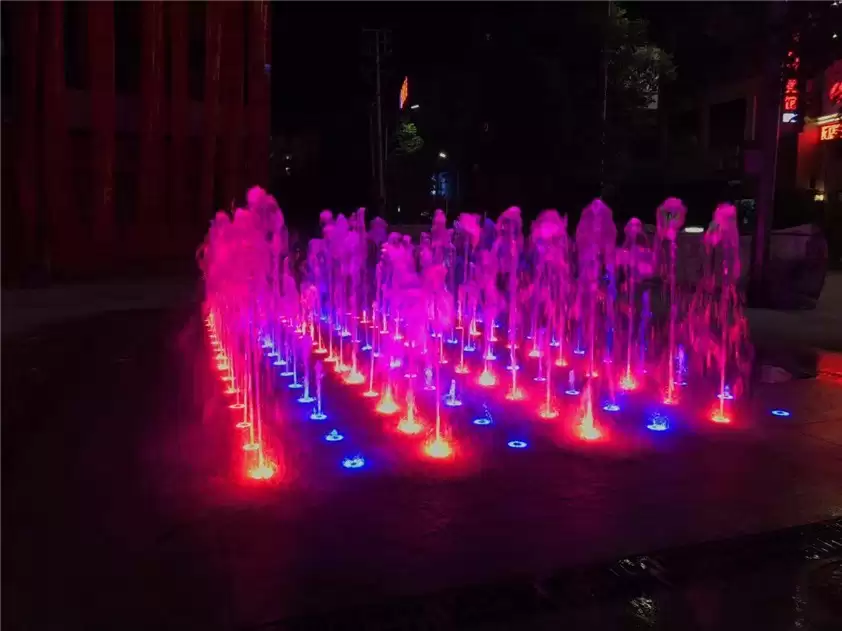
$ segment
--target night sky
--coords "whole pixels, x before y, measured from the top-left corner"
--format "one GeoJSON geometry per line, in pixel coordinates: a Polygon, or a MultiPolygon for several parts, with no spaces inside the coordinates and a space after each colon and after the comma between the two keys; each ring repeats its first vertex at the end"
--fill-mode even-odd
{"type": "MultiPolygon", "coordinates": [[[[414,118],[429,151],[467,152],[465,134],[443,124],[454,112],[448,108],[460,83],[476,80],[477,89],[464,89],[462,95],[476,92],[472,107],[481,123],[486,114],[494,127],[494,142],[462,157],[460,169],[495,160],[496,173],[513,180],[502,194],[497,188],[486,206],[497,210],[509,204],[521,204],[535,211],[542,207],[578,207],[599,192],[598,159],[584,154],[580,148],[600,143],[600,114],[602,105],[600,39],[592,25],[608,3],[340,3],[316,2],[273,4],[272,127],[274,135],[310,135],[318,139],[318,154],[308,173],[272,183],[280,199],[309,213],[318,207],[347,212],[359,205],[374,206],[368,117],[374,100],[374,62],[364,54],[373,47],[363,28],[391,28],[391,55],[383,62],[383,102],[386,127],[395,123],[400,82],[406,74],[410,79],[410,102],[421,106],[414,118]],[[548,104],[544,77],[530,75],[522,55],[526,48],[543,51],[559,60],[556,72],[564,79],[563,98],[548,104]],[[476,54],[487,31],[506,43],[495,58],[476,54]],[[567,126],[544,131],[548,118],[571,118],[567,126]],[[550,137],[563,139],[552,148],[550,137]]],[[[673,55],[678,77],[667,88],[675,98],[692,103],[709,83],[745,78],[757,73],[764,49],[766,3],[651,3],[622,4],[631,17],[648,19],[650,40],[673,55]]],[[[620,195],[630,214],[652,206],[664,193],[662,182],[642,183],[642,199],[632,203],[633,191],[620,195]]],[[[705,185],[714,197],[721,194],[715,186],[705,185]]],[[[674,116],[668,106],[663,115],[674,116]]],[[[466,209],[477,210],[466,200],[466,209]]]]}

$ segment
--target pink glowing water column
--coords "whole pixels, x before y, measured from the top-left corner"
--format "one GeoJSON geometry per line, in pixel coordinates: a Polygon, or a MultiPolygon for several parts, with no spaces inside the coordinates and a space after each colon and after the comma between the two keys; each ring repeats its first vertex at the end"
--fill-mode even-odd
{"type": "Polygon", "coordinates": [[[718,422],[728,422],[730,418],[726,410],[727,402],[742,393],[751,368],[752,351],[748,338],[747,322],[743,310],[743,297],[739,287],[740,270],[739,241],[735,207],[729,204],[722,204],[715,209],[714,218],[704,236],[705,256],[704,273],[693,297],[690,310],[691,340],[696,355],[703,358],[707,366],[717,366],[719,375],[718,392],[718,403],[712,418],[718,422]],[[729,379],[734,381],[732,385],[728,384],[729,379]]]}
{"type": "Polygon", "coordinates": [[[666,255],[666,270],[667,278],[669,314],[667,374],[667,387],[664,400],[667,404],[677,402],[675,366],[676,342],[676,331],[678,315],[678,296],[676,290],[676,254],[677,248],[676,241],[684,223],[686,214],[686,209],[679,199],[669,198],[657,209],[657,233],[658,245],[657,250],[660,255],[666,255]]]}

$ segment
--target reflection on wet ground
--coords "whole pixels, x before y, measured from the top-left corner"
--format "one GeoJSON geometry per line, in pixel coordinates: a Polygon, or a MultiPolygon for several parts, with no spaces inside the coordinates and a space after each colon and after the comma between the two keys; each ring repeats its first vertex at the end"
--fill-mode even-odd
{"type": "Polygon", "coordinates": [[[757,406],[790,409],[794,415],[724,428],[687,427],[655,438],[629,431],[606,449],[590,451],[551,439],[544,430],[530,433],[528,450],[506,448],[506,419],[496,415],[493,429],[464,425],[464,432],[495,431],[487,443],[477,439],[461,465],[442,473],[382,440],[383,428],[371,422],[356,400],[336,400],[328,412],[346,420],[348,439],[332,445],[320,439],[328,428],[277,421],[303,409],[278,400],[270,430],[280,443],[296,447],[285,453],[286,484],[266,487],[242,485],[230,412],[203,359],[202,326],[194,312],[111,314],[4,344],[3,453],[4,615],[9,628],[229,629],[236,628],[394,628],[463,628],[514,629],[764,629],[817,628],[835,616],[833,559],[842,535],[828,529],[823,551],[794,555],[813,534],[787,528],[842,515],[842,392],[838,384],[820,380],[795,381],[756,391],[757,406]],[[341,469],[334,448],[353,449],[357,439],[371,466],[354,472],[341,469]],[[706,547],[682,546],[764,532],[779,532],[778,548],[754,538],[706,547]],[[643,563],[629,555],[660,550],[643,563]]]}

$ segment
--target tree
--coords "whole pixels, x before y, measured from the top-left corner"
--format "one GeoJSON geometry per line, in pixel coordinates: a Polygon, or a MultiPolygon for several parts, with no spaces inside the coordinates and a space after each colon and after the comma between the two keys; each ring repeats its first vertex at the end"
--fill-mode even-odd
{"type": "Polygon", "coordinates": [[[629,18],[626,10],[621,7],[614,6],[605,27],[604,37],[608,67],[609,94],[615,98],[614,105],[626,111],[656,107],[661,83],[675,78],[676,73],[671,55],[652,42],[649,35],[649,26],[646,20],[629,18]]]}
{"type": "Polygon", "coordinates": [[[647,149],[656,155],[658,139],[657,133],[659,97],[662,85],[675,78],[676,72],[672,56],[651,40],[648,21],[640,18],[630,18],[626,10],[618,6],[610,6],[602,34],[605,60],[603,116],[602,194],[609,197],[624,181],[628,180],[634,167],[647,149]]]}
{"type": "Polygon", "coordinates": [[[395,153],[398,155],[408,155],[415,154],[423,148],[424,144],[424,140],[419,136],[417,127],[413,122],[403,121],[399,123],[395,141],[395,153]]]}

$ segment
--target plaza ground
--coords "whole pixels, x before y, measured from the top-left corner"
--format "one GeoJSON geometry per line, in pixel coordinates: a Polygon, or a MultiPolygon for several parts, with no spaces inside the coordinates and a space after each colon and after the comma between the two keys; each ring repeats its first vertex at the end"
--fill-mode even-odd
{"type": "MultiPolygon", "coordinates": [[[[423,622],[436,628],[565,628],[788,629],[800,618],[819,628],[837,612],[815,578],[839,553],[832,520],[842,517],[842,389],[836,356],[822,350],[838,348],[839,277],[833,277],[816,312],[750,312],[749,317],[761,355],[808,368],[813,357],[815,377],[759,386],[750,400],[751,418],[732,427],[711,427],[692,418],[662,441],[632,430],[610,448],[594,451],[554,442],[537,430],[528,454],[506,449],[495,441],[482,446],[471,470],[444,475],[383,453],[380,468],[348,476],[316,439],[291,441],[286,484],[274,486],[243,485],[227,403],[208,363],[195,281],[67,289],[3,297],[3,562],[4,624],[9,629],[116,629],[414,628],[423,622]],[[816,538],[828,548],[810,557],[793,553],[816,538]],[[630,570],[641,553],[659,561],[640,572],[630,570]],[[773,406],[792,410],[789,420],[765,415],[773,406]],[[632,575],[618,586],[602,576],[632,575]]],[[[353,403],[343,408],[357,434],[378,435],[353,403]]]]}

